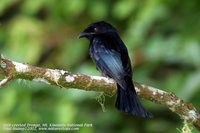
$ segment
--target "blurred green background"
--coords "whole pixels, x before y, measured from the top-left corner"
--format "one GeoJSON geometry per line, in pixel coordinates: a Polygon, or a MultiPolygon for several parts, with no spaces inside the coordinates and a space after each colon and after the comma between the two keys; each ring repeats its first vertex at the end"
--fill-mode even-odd
{"type": "MultiPolygon", "coordinates": [[[[0,0],[0,48],[1,52],[5,57],[16,61],[29,63],[37,66],[44,67],[68,70],[74,73],[80,73],[92,75],[100,75],[91,60],[88,54],[88,46],[89,42],[85,39],[78,40],[77,36],[87,25],[95,21],[104,20],[115,26],[127,47],[134,67],[134,80],[146,84],[162,89],[166,91],[173,92],[183,99],[194,104],[199,110],[200,108],[200,17],[200,0],[194,0],[190,1],[186,0],[122,0],[58,0],[0,0]]],[[[96,99],[100,93],[94,92],[87,92],[74,89],[61,89],[57,87],[29,81],[21,80],[16,80],[11,83],[0,90],[0,125],[7,123],[93,123],[93,128],[82,128],[76,132],[83,133],[103,132],[116,133],[175,133],[183,126],[183,120],[166,108],[146,100],[141,100],[145,107],[154,114],[154,118],[149,120],[127,115],[116,110],[114,106],[115,100],[115,96],[106,98],[104,105],[107,112],[103,112],[101,106],[96,99]]],[[[194,128],[192,132],[198,132],[194,128]]]]}

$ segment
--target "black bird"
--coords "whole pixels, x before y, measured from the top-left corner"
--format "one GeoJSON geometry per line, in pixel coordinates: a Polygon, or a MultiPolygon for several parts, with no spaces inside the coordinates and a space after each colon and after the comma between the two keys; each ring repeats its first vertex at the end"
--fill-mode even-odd
{"type": "Polygon", "coordinates": [[[106,22],[102,21],[94,23],[93,23],[88,26],[84,31],[80,33],[79,38],[85,37],[90,40],[89,52],[91,57],[96,65],[98,70],[102,73],[103,76],[105,76],[109,77],[113,79],[117,82],[117,96],[116,105],[115,103],[116,108],[124,112],[134,115],[136,115],[149,118],[152,117],[152,114],[146,110],[144,108],[139,101],[137,97],[136,93],[132,79],[132,71],[130,59],[128,55],[128,51],[125,45],[118,34],[117,30],[111,25],[106,22]]]}

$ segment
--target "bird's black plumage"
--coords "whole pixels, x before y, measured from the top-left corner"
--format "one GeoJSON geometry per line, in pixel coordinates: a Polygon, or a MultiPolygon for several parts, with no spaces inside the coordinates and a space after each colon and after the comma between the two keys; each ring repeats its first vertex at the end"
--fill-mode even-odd
{"type": "Polygon", "coordinates": [[[107,23],[103,21],[93,23],[88,26],[84,31],[80,33],[79,38],[84,37],[85,37],[90,40],[90,45],[89,52],[93,61],[96,65],[99,71],[105,76],[107,76],[113,79],[117,82],[117,93],[116,108],[117,108],[122,111],[133,115],[136,115],[144,117],[152,117],[152,114],[145,110],[139,101],[137,97],[133,82],[132,81],[132,71],[130,59],[128,55],[128,51],[122,40],[120,38],[117,31],[114,27],[107,23]]]}

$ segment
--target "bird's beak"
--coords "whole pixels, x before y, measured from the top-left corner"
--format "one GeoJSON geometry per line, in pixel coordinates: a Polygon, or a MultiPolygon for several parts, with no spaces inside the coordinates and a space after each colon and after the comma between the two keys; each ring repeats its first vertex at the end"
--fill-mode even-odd
{"type": "Polygon", "coordinates": [[[84,31],[80,33],[78,37],[78,39],[85,37],[87,38],[88,37],[95,34],[96,33],[90,32],[89,33],[84,31]]]}
{"type": "Polygon", "coordinates": [[[79,39],[87,36],[89,34],[85,32],[81,32],[78,36],[77,38],[79,39]]]}

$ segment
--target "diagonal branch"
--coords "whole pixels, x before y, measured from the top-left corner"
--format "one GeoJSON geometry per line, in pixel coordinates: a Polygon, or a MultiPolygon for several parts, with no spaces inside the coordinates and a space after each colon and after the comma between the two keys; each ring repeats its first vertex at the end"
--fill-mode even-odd
{"type": "Polygon", "coordinates": [[[11,79],[11,77],[5,77],[4,79],[0,81],[0,88],[8,83],[11,79]]]}
{"type": "MultiPolygon", "coordinates": [[[[0,71],[0,73],[4,73],[10,79],[24,79],[29,80],[46,83],[47,84],[56,85],[60,87],[67,88],[75,88],[87,91],[96,91],[103,92],[108,95],[113,96],[116,92],[116,85],[114,80],[105,77],[95,76],[91,76],[80,74],[73,74],[67,71],[61,70],[44,68],[33,66],[28,64],[20,63],[9,60],[2,57],[1,60],[1,69],[4,71],[0,71]]],[[[142,98],[146,99],[158,104],[163,105],[168,108],[173,112],[177,113],[181,118],[190,122],[200,131],[200,115],[198,111],[191,103],[187,103],[183,101],[183,100],[179,98],[173,93],[169,93],[159,89],[149,86],[135,82],[134,82],[137,94],[142,98]]]]}

